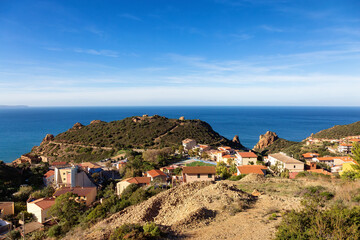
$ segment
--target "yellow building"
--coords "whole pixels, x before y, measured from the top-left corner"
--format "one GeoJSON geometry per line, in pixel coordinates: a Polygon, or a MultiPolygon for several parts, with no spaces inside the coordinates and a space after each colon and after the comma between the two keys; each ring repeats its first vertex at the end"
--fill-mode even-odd
{"type": "Polygon", "coordinates": [[[38,222],[43,223],[51,219],[51,217],[48,213],[48,212],[53,205],[55,204],[55,198],[42,198],[29,202],[27,202],[27,212],[34,214],[38,222]]]}

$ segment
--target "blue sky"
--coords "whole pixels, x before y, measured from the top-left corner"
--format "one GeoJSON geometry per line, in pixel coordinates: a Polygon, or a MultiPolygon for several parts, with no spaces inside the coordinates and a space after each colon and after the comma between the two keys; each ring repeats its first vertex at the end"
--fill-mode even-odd
{"type": "Polygon", "coordinates": [[[135,1],[77,1],[73,0],[51,1],[0,0],[0,105],[23,104],[33,106],[54,106],[193,105],[287,105],[332,106],[339,105],[360,106],[360,2],[356,0],[321,1],[263,0],[227,0],[135,1]]]}

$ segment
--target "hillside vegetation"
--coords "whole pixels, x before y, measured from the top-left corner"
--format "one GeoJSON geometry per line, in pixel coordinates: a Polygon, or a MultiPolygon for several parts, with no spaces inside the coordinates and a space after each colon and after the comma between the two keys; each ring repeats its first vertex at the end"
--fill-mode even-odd
{"type": "Polygon", "coordinates": [[[354,123],[346,125],[338,125],[328,129],[323,130],[313,135],[312,136],[312,137],[317,138],[325,138],[332,139],[332,138],[336,139],[345,137],[349,136],[360,135],[360,121],[354,123]]]}
{"type": "Polygon", "coordinates": [[[151,117],[146,116],[140,117],[131,117],[116,121],[109,122],[97,121],[86,126],[77,123],[71,129],[56,136],[50,141],[45,141],[38,147],[34,147],[32,152],[39,155],[48,157],[51,160],[57,160],[94,161],[113,156],[121,149],[130,149],[135,148],[139,149],[171,147],[178,147],[184,139],[189,138],[195,139],[198,143],[207,144],[214,146],[223,145],[227,145],[239,149],[243,147],[241,144],[233,142],[223,137],[212,129],[208,123],[200,120],[186,120],[170,119],[156,115],[151,117]]]}

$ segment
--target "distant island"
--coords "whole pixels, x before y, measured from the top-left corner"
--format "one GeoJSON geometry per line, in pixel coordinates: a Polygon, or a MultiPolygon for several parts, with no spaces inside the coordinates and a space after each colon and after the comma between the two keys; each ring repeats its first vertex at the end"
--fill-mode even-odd
{"type": "Polygon", "coordinates": [[[29,106],[25,105],[0,105],[0,108],[29,108],[29,106]]]}

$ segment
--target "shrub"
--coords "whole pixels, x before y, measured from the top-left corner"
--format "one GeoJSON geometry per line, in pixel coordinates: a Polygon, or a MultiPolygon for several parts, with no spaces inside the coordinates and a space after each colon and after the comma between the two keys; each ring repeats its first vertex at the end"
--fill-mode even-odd
{"type": "Polygon", "coordinates": [[[241,175],[234,176],[234,175],[229,178],[229,180],[233,181],[237,181],[241,179],[247,175],[245,174],[239,174],[241,175]]]}
{"type": "Polygon", "coordinates": [[[62,234],[62,230],[60,225],[55,225],[51,227],[48,231],[48,236],[51,237],[57,237],[61,235],[62,234]]]}
{"type": "Polygon", "coordinates": [[[148,222],[150,223],[146,223],[143,227],[143,228],[145,235],[150,235],[152,237],[159,237],[161,234],[160,228],[153,222],[148,222]]]}

